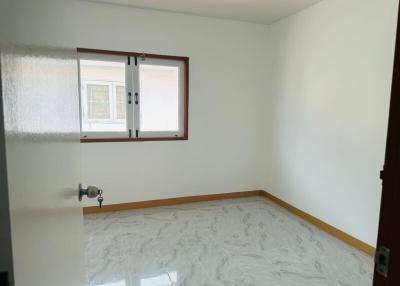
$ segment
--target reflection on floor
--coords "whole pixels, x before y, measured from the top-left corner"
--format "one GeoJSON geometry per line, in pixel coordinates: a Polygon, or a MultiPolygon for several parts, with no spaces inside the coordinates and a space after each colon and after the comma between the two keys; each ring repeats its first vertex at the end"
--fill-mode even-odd
{"type": "Polygon", "coordinates": [[[86,263],[88,284],[99,286],[165,286],[170,285],[203,286],[235,285],[242,286],[301,286],[372,286],[373,259],[348,246],[287,212],[266,199],[256,197],[252,198],[201,203],[91,215],[85,216],[86,247],[86,263]]]}

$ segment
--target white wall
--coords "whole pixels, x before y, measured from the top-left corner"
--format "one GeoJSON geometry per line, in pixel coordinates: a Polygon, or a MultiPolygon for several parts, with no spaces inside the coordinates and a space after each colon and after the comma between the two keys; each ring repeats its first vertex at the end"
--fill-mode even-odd
{"type": "Polygon", "coordinates": [[[310,8],[270,26],[152,11],[78,1],[46,0],[3,0],[0,4],[0,39],[40,45],[95,48],[190,56],[190,92],[189,141],[82,144],[83,183],[100,185],[105,191],[105,203],[116,203],[203,194],[265,189],[290,203],[370,244],[375,244],[376,238],[381,187],[378,175],[383,161],[393,56],[397,0],[326,0],[310,8]]]}
{"type": "Polygon", "coordinates": [[[3,32],[3,36],[19,42],[62,46],[145,52],[190,57],[189,134],[189,141],[82,144],[83,185],[94,184],[104,189],[105,204],[195,195],[262,189],[260,161],[263,145],[258,138],[263,123],[261,119],[268,80],[266,76],[268,51],[267,26],[239,22],[137,9],[78,1],[18,1],[4,0],[10,2],[3,24],[8,26],[3,32]]]}
{"type": "Polygon", "coordinates": [[[111,6],[88,4],[81,4],[79,19],[83,25],[79,35],[79,45],[85,47],[104,48],[127,51],[142,51],[154,53],[190,56],[189,133],[189,141],[83,144],[83,183],[88,184],[96,184],[104,188],[106,203],[126,202],[195,195],[262,189],[260,170],[258,164],[262,146],[257,139],[261,126],[262,102],[267,84],[265,75],[267,42],[266,35],[267,27],[258,25],[165,13],[147,11],[111,6]],[[110,21],[98,22],[96,18],[106,19],[110,21]]]}
{"type": "Polygon", "coordinates": [[[286,201],[336,227],[372,245],[376,243],[381,191],[379,172],[383,164],[393,61],[397,6],[397,0],[326,0],[300,13],[272,25],[270,39],[272,46],[272,100],[267,121],[271,127],[267,149],[265,177],[266,189],[286,201]]]}

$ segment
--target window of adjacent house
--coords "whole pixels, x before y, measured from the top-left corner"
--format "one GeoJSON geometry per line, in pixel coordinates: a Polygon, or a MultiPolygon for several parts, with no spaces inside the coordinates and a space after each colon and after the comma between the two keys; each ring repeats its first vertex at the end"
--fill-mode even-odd
{"type": "Polygon", "coordinates": [[[163,56],[142,56],[112,55],[95,53],[79,52],[81,115],[81,127],[82,141],[118,141],[164,139],[187,139],[187,69],[187,58],[183,58],[163,56]]]}

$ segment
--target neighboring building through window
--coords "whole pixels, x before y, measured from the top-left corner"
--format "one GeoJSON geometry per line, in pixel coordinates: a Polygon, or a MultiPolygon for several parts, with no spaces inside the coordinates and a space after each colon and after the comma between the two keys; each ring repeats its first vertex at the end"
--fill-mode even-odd
{"type": "Polygon", "coordinates": [[[188,135],[188,58],[152,55],[148,55],[111,52],[90,52],[78,48],[79,54],[80,88],[81,108],[81,130],[83,142],[104,141],[123,141],[187,139],[188,135]]]}

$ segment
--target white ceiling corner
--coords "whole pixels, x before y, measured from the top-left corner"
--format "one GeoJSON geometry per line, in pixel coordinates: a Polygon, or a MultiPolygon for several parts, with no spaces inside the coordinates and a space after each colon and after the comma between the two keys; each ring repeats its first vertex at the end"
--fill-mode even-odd
{"type": "Polygon", "coordinates": [[[138,8],[152,9],[166,11],[191,14],[195,15],[212,17],[266,24],[270,24],[281,19],[300,11],[323,0],[89,0],[93,2],[100,2],[112,4],[125,5],[138,8]]]}

